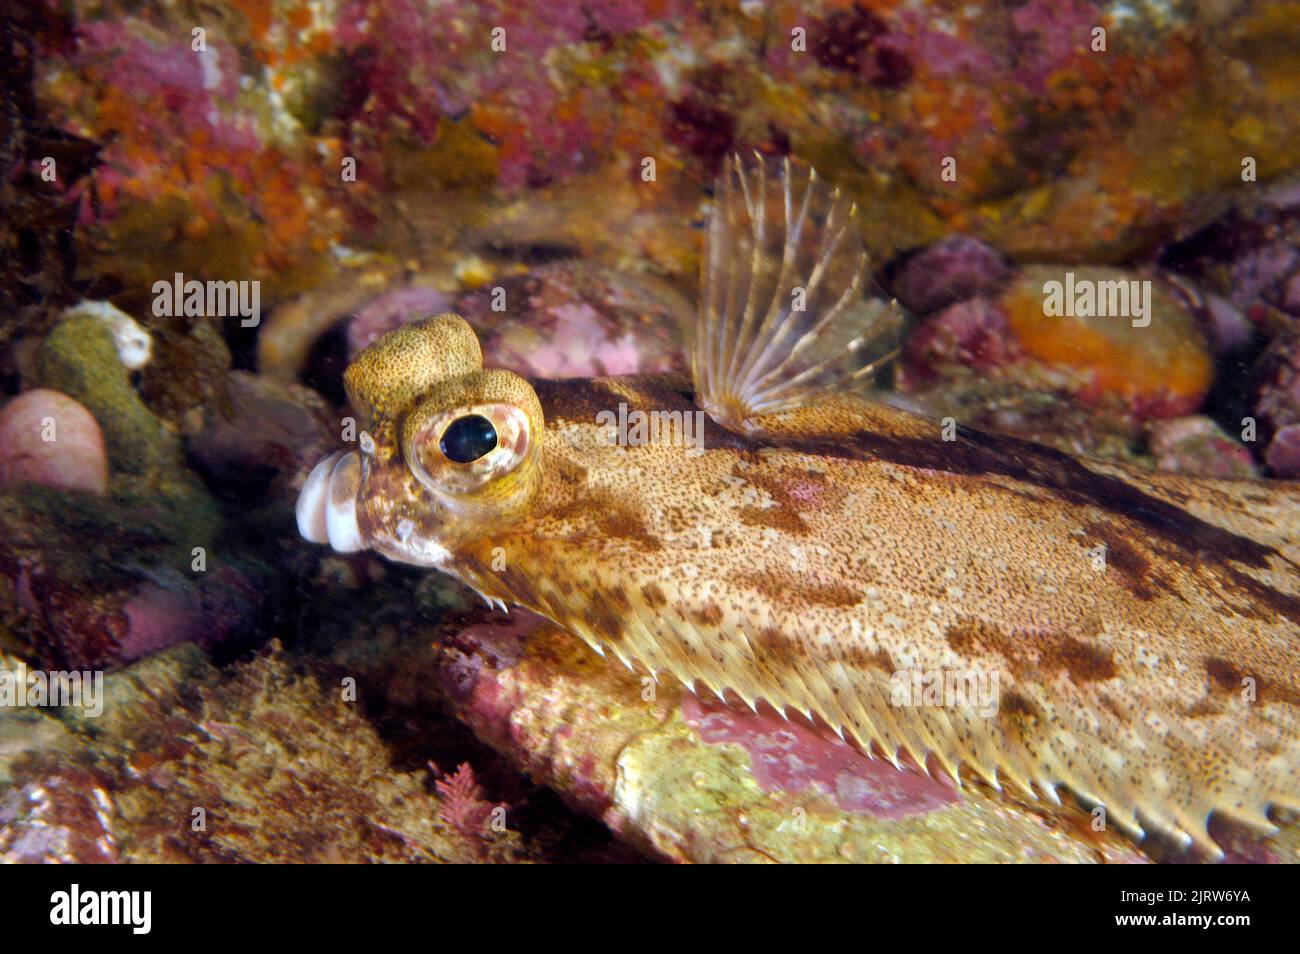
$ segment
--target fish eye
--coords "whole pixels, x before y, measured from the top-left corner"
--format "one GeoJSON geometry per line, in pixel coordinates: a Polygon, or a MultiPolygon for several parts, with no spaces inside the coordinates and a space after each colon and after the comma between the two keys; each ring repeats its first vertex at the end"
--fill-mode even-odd
{"type": "Polygon", "coordinates": [[[545,432],[541,405],[529,382],[504,369],[490,369],[449,378],[423,396],[398,423],[402,460],[411,476],[434,498],[455,515],[468,519],[503,519],[524,509],[542,485],[541,451],[545,432]]]}
{"type": "Polygon", "coordinates": [[[442,495],[464,497],[514,475],[523,463],[536,453],[536,437],[528,413],[524,408],[505,402],[480,402],[445,408],[432,404],[425,410],[418,410],[403,425],[402,447],[405,461],[415,477],[430,490],[442,495]]]}
{"type": "Polygon", "coordinates": [[[453,462],[465,464],[478,460],[498,447],[498,433],[491,420],[480,414],[467,414],[452,421],[440,437],[439,446],[444,456],[453,462]]]}

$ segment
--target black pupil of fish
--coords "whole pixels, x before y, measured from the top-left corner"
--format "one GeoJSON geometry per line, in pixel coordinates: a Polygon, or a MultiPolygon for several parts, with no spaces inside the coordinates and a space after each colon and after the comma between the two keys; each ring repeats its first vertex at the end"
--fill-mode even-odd
{"type": "Polygon", "coordinates": [[[498,443],[498,435],[491,421],[481,415],[466,415],[455,420],[444,432],[440,441],[441,452],[450,460],[460,463],[467,463],[477,460],[495,448],[498,443]]]}

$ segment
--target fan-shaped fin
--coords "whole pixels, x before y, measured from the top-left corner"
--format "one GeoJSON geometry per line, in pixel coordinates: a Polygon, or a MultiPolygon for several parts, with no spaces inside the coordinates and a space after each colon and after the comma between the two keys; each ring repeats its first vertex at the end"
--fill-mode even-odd
{"type": "Polygon", "coordinates": [[[722,425],[741,431],[757,427],[759,418],[810,404],[834,392],[869,384],[872,374],[895,355],[902,314],[892,300],[863,296],[867,258],[854,219],[854,204],[820,179],[815,171],[788,158],[777,160],[731,154],[719,176],[709,228],[700,299],[692,348],[692,368],[698,404],[722,425]]]}

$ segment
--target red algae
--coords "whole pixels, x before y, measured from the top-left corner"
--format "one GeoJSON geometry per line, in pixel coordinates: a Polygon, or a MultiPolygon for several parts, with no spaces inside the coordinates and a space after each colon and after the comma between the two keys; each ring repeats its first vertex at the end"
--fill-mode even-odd
{"type": "Polygon", "coordinates": [[[707,702],[690,693],[683,696],[682,715],[706,742],[739,744],[750,755],[755,781],[766,791],[800,792],[813,791],[833,799],[841,810],[886,819],[900,819],[932,812],[961,799],[951,786],[908,765],[898,768],[883,759],[869,758],[832,734],[794,721],[787,721],[767,708],[754,712],[707,702]]]}

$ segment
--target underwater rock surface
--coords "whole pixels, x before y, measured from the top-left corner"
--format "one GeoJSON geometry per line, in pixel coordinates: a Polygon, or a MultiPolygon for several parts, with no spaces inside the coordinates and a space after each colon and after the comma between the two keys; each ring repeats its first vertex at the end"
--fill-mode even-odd
{"type": "Polygon", "coordinates": [[[1265,460],[1271,472],[1280,477],[1300,477],[1300,332],[1279,336],[1259,360],[1258,373],[1261,383],[1259,400],[1256,409],[1268,436],[1265,460]]]}
{"type": "Polygon", "coordinates": [[[1156,455],[1156,465],[1158,469],[1170,472],[1222,478],[1249,478],[1258,476],[1258,469],[1245,446],[1228,435],[1213,421],[1203,416],[1192,416],[1159,422],[1152,427],[1150,441],[1152,453],[1156,455]]]}
{"type": "Polygon", "coordinates": [[[334,644],[328,658],[383,694],[387,704],[405,708],[432,695],[480,738],[539,783],[557,789],[569,804],[600,819],[620,838],[655,857],[680,862],[1144,861],[1146,856],[1119,835],[1092,832],[1083,809],[1041,811],[969,785],[960,792],[910,767],[865,758],[827,730],[785,721],[773,712],[738,710],[628,672],[542,619],[514,608],[508,616],[477,609],[463,623],[407,628],[400,644],[391,618],[384,627],[359,623],[352,636],[334,644]],[[408,647],[401,662],[392,655],[399,644],[408,647]],[[780,751],[779,764],[763,760],[780,751]]]}
{"type": "MultiPolygon", "coordinates": [[[[492,185],[506,195],[594,176],[626,180],[638,174],[643,157],[657,157],[658,175],[639,200],[647,208],[684,183],[708,181],[715,161],[734,144],[797,154],[850,184],[861,207],[878,210],[868,227],[867,244],[887,254],[942,238],[949,223],[1024,260],[1114,261],[1151,245],[1204,197],[1239,180],[1243,154],[1256,158],[1260,170],[1286,169],[1296,132],[1294,72],[1286,52],[1297,29],[1284,4],[1200,5],[1167,10],[1102,3],[967,3],[938,23],[912,8],[827,2],[716,6],[686,0],[525,6],[490,0],[453,17],[430,15],[427,5],[351,0],[318,8],[301,0],[257,16],[234,8],[213,31],[206,60],[189,49],[191,17],[178,11],[122,15],[88,2],[70,4],[44,60],[37,88],[59,123],[106,146],[93,178],[99,200],[79,207],[101,236],[88,246],[100,268],[147,279],[172,273],[232,272],[262,278],[272,296],[292,295],[330,270],[330,235],[376,227],[390,194],[417,180],[446,189],[492,185]],[[208,193],[201,175],[183,174],[203,148],[218,156],[226,188],[208,193]],[[509,38],[503,55],[481,40],[500,24],[509,38]],[[338,189],[345,157],[358,164],[354,188],[338,189]],[[961,157],[956,176],[941,177],[945,157],[961,157]],[[1096,25],[1107,25],[1104,50],[1093,48],[1096,25]],[[179,245],[158,239],[174,230],[187,239],[179,245]]],[[[444,204],[431,225],[454,233],[465,227],[454,204],[444,204]]]]}
{"type": "Polygon", "coordinates": [[[113,468],[136,475],[147,475],[173,463],[179,449],[178,443],[146,406],[130,383],[129,370],[122,362],[112,331],[100,319],[87,315],[78,315],[60,322],[43,341],[37,359],[39,380],[43,386],[68,394],[90,410],[103,430],[113,468]]]}
{"type": "Polygon", "coordinates": [[[472,828],[466,823],[476,791],[462,783],[437,795],[420,773],[396,771],[377,732],[339,690],[326,690],[318,675],[297,670],[274,652],[242,666],[223,679],[191,648],[158,657],[150,665],[112,675],[112,729],[97,732],[97,754],[89,761],[54,752],[37,753],[15,768],[15,785],[0,802],[0,858],[12,862],[434,862],[529,861],[516,832],[492,830],[485,816],[472,828]]]}

